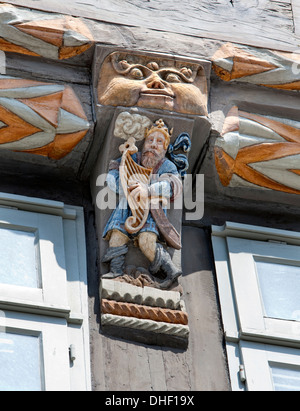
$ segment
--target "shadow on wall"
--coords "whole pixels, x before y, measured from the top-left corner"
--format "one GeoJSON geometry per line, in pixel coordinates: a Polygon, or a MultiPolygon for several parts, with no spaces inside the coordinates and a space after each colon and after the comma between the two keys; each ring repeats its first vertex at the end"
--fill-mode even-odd
{"type": "Polygon", "coordinates": [[[194,273],[204,271],[212,271],[212,262],[210,250],[209,246],[210,242],[210,239],[207,233],[203,229],[195,227],[188,226],[184,226],[182,232],[182,245],[183,243],[182,252],[183,278],[184,277],[194,273]]]}

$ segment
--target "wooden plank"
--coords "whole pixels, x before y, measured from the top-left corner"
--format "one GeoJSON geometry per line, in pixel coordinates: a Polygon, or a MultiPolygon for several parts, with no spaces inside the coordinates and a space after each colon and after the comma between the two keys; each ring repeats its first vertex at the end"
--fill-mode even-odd
{"type": "Polygon", "coordinates": [[[130,383],[130,376],[128,354],[129,350],[128,343],[124,341],[118,340],[102,337],[102,341],[104,352],[105,360],[104,367],[102,372],[104,377],[105,382],[106,390],[111,391],[127,391],[131,390],[130,383]]]}
{"type": "Polygon", "coordinates": [[[300,5],[299,0],[291,0],[292,2],[292,7],[294,22],[295,34],[298,36],[300,36],[300,5]]]}
{"type": "Polygon", "coordinates": [[[294,26],[291,5],[291,0],[280,1],[268,0],[248,0],[246,6],[244,0],[220,0],[216,2],[204,2],[200,4],[197,0],[167,1],[158,0],[154,2],[135,0],[126,1],[122,0],[102,0],[99,8],[99,0],[82,1],[78,0],[66,0],[62,3],[57,0],[48,1],[44,0],[8,0],[9,3],[42,10],[68,14],[126,26],[141,27],[148,29],[158,30],[164,32],[179,33],[192,36],[224,40],[270,48],[288,48],[297,47],[299,43],[299,38],[293,34],[294,26]]]}
{"type": "Polygon", "coordinates": [[[189,317],[190,336],[189,341],[189,349],[186,353],[186,362],[190,369],[189,377],[191,381],[191,391],[220,391],[227,390],[226,381],[225,360],[221,345],[222,336],[219,321],[217,320],[218,312],[212,268],[212,263],[208,237],[204,231],[198,228],[183,226],[183,244],[185,244],[183,255],[183,270],[184,274],[181,280],[184,291],[183,297],[189,317]],[[189,251],[192,244],[196,249],[201,250],[201,253],[194,253],[192,257],[189,251]]]}
{"type": "Polygon", "coordinates": [[[142,345],[134,345],[128,346],[128,350],[127,355],[128,359],[129,379],[129,386],[131,390],[140,391],[150,391],[152,386],[151,382],[147,349],[147,347],[142,345]]]}
{"type": "Polygon", "coordinates": [[[151,382],[151,389],[154,391],[167,391],[165,371],[162,349],[159,347],[156,349],[148,348],[147,352],[149,361],[150,374],[151,382]]]}
{"type": "Polygon", "coordinates": [[[26,77],[36,79],[38,78],[44,81],[53,81],[53,79],[58,79],[65,82],[79,84],[88,86],[90,83],[89,72],[89,68],[68,65],[64,65],[56,60],[55,64],[49,64],[49,62],[37,60],[33,60],[25,56],[20,55],[16,58],[8,53],[6,55],[6,74],[15,77],[24,77],[24,72],[26,72],[26,77]]]}
{"type": "Polygon", "coordinates": [[[191,363],[188,359],[188,353],[173,349],[172,351],[168,351],[164,350],[163,353],[165,369],[166,381],[167,391],[191,391],[191,384],[192,386],[191,377],[191,370],[190,372],[191,363]]]}

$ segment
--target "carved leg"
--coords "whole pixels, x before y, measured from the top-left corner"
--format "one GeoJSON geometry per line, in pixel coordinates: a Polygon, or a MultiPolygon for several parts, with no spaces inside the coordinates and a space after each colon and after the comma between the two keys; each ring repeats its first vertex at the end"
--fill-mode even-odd
{"type": "Polygon", "coordinates": [[[148,259],[151,263],[154,261],[156,252],[157,235],[155,233],[149,232],[144,232],[139,235],[138,240],[139,247],[143,253],[148,259]]]}
{"type": "Polygon", "coordinates": [[[103,274],[103,278],[116,278],[124,274],[124,269],[125,257],[128,251],[128,247],[127,244],[129,239],[126,235],[117,230],[113,230],[110,237],[109,243],[109,247],[105,255],[101,261],[105,263],[110,263],[110,272],[104,275],[103,274]]]}
{"type": "Polygon", "coordinates": [[[166,275],[165,280],[161,283],[158,284],[161,289],[168,289],[172,284],[182,273],[173,263],[171,257],[167,251],[163,248],[161,244],[157,244],[155,258],[149,268],[150,273],[155,276],[161,269],[166,275]]]}
{"type": "Polygon", "coordinates": [[[109,243],[109,247],[119,247],[125,245],[129,242],[129,237],[120,231],[116,229],[113,229],[110,234],[109,243]]]}

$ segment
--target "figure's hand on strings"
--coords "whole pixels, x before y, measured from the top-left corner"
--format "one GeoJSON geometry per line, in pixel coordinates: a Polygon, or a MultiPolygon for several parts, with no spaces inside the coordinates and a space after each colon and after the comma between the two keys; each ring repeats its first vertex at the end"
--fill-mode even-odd
{"type": "Polygon", "coordinates": [[[135,181],[137,182],[132,182],[128,187],[129,192],[132,197],[133,198],[139,203],[143,202],[144,204],[148,199],[148,187],[146,184],[139,182],[141,181],[135,181]]]}

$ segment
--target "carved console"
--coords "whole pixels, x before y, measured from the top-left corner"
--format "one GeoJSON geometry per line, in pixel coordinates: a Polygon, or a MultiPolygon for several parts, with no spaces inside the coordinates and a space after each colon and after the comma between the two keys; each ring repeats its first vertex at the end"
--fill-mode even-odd
{"type": "Polygon", "coordinates": [[[94,179],[97,190],[94,195],[97,199],[96,216],[100,242],[101,273],[100,288],[102,331],[113,335],[146,343],[186,348],[188,344],[189,328],[184,302],[184,274],[181,264],[181,235],[183,196],[183,176],[193,171],[210,131],[210,124],[207,118],[207,105],[209,62],[189,60],[167,56],[113,50],[99,47],[96,54],[94,69],[94,93],[97,104],[97,126],[96,135],[101,146],[94,171],[94,179]],[[114,201],[113,191],[117,192],[118,196],[114,201]]]}
{"type": "Polygon", "coordinates": [[[1,3],[0,8],[0,154],[3,174],[17,169],[22,173],[32,172],[37,174],[56,177],[61,174],[76,178],[80,176],[93,136],[93,118],[89,79],[84,66],[90,64],[94,39],[88,27],[82,19],[55,13],[49,13],[1,3]]]}

